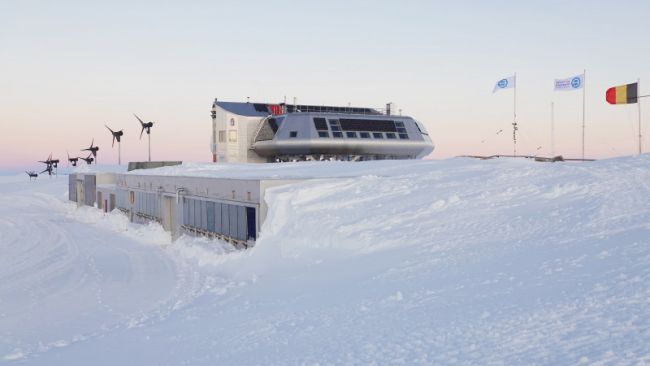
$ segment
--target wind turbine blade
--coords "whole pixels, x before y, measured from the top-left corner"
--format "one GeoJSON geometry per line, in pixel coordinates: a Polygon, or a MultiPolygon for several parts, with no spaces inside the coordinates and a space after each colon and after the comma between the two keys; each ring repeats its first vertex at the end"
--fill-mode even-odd
{"type": "Polygon", "coordinates": [[[140,136],[140,140],[145,129],[144,125],[141,130],[140,136]]]}
{"type": "Polygon", "coordinates": [[[108,127],[105,123],[105,127],[113,134],[114,134],[114,131],[108,127]]]}
{"type": "Polygon", "coordinates": [[[144,123],[134,112],[134,115],[143,126],[144,124],[144,123]]]}

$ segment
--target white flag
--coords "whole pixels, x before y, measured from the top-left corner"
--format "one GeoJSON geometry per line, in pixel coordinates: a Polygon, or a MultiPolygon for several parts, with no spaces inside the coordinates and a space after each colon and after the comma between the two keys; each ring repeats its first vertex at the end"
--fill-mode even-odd
{"type": "Polygon", "coordinates": [[[582,89],[584,85],[584,74],[580,74],[575,76],[563,79],[555,79],[554,90],[557,91],[564,91],[582,89]]]}
{"type": "Polygon", "coordinates": [[[503,89],[512,88],[516,87],[516,79],[515,75],[509,77],[501,79],[498,81],[496,83],[493,90],[493,93],[503,89]]]}

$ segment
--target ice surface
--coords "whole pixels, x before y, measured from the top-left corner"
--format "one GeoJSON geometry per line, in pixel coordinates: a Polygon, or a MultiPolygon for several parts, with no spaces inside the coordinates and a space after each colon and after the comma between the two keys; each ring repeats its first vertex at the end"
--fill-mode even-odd
{"type": "Polygon", "coordinates": [[[154,173],[233,177],[340,177],[273,188],[266,195],[270,210],[255,249],[235,252],[222,242],[184,237],[173,243],[158,225],[133,225],[117,212],[106,214],[65,202],[67,179],[61,177],[28,182],[26,177],[0,177],[0,362],[44,365],[191,364],[650,364],[650,155],[577,164],[543,163],[510,159],[485,161],[463,159],[353,163],[338,162],[253,165],[216,165],[194,164],[150,170],[154,173]]]}

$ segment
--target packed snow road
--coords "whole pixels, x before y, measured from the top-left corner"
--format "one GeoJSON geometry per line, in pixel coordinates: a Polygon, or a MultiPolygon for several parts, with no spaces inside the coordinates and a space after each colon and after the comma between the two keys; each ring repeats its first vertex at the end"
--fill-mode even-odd
{"type": "MultiPolygon", "coordinates": [[[[159,364],[166,365],[263,364],[603,364],[650,364],[650,155],[578,164],[552,164],[510,159],[490,161],[465,160],[349,163],[312,163],[265,165],[260,169],[277,170],[277,177],[306,174],[324,177],[338,171],[339,180],[313,180],[268,191],[269,214],[255,249],[233,252],[221,243],[183,237],[172,244],[158,225],[137,227],[117,213],[105,215],[93,209],[77,209],[65,202],[65,180],[34,184],[2,182],[0,214],[0,361],[18,364],[159,364]]],[[[160,175],[196,171],[204,176],[255,175],[256,166],[205,165],[161,169],[160,175]]]]}
{"type": "MultiPolygon", "coordinates": [[[[0,177],[0,246],[0,354],[5,361],[33,356],[51,349],[65,346],[92,338],[120,328],[128,328],[161,321],[176,307],[192,298],[202,279],[195,277],[157,246],[147,245],[133,239],[118,237],[115,231],[95,225],[88,219],[99,215],[97,211],[88,208],[77,211],[72,203],[64,203],[65,177],[52,179],[42,178],[35,182],[25,183],[23,178],[0,177]]],[[[111,227],[127,224],[118,219],[111,227]]],[[[164,236],[158,236],[159,243],[169,242],[164,236]]]]}

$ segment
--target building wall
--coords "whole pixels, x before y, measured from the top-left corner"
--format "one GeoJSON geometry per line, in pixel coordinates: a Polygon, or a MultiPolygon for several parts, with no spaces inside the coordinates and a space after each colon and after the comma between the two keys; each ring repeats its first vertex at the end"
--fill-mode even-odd
{"type": "Polygon", "coordinates": [[[294,183],[300,180],[241,179],[123,174],[116,174],[109,178],[101,173],[97,175],[91,174],[78,174],[69,180],[69,190],[78,196],[79,204],[94,205],[96,197],[101,197],[102,202],[96,206],[107,212],[115,208],[124,212],[132,222],[143,223],[154,221],[162,224],[165,229],[171,233],[173,240],[183,233],[194,235],[204,235],[232,242],[234,246],[245,247],[253,246],[269,210],[263,197],[267,189],[276,186],[294,183]],[[105,181],[114,181],[115,184],[95,184],[96,180],[105,181]]]}
{"type": "Polygon", "coordinates": [[[69,182],[68,181],[69,186],[68,193],[68,198],[70,201],[77,202],[77,198],[76,194],[77,192],[76,185],[76,181],[77,177],[76,174],[69,174],[68,178],[69,182]]]}
{"type": "Polygon", "coordinates": [[[250,150],[253,136],[263,118],[257,117],[242,116],[229,112],[218,106],[212,109],[214,113],[213,124],[213,130],[211,138],[212,147],[212,151],[216,156],[216,162],[238,163],[257,162],[266,162],[266,159],[259,156],[250,150]],[[223,136],[223,141],[219,138],[223,136]]]}

